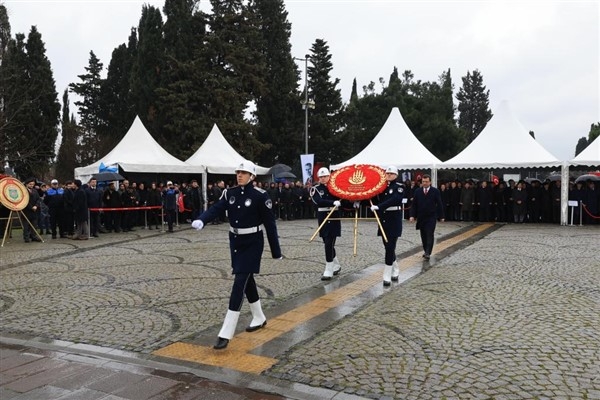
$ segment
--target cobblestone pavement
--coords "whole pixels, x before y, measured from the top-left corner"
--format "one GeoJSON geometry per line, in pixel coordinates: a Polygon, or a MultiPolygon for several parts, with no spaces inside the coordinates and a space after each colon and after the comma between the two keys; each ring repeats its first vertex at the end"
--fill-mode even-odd
{"type": "MultiPolygon", "coordinates": [[[[339,393],[374,398],[600,398],[600,258],[598,250],[600,231],[597,227],[576,227],[507,225],[436,262],[425,273],[392,288],[357,311],[280,354],[277,363],[262,376],[284,385],[298,383],[339,393]]],[[[35,337],[92,345],[146,355],[173,342],[190,340],[204,332],[212,332],[223,322],[231,281],[226,225],[210,225],[199,233],[184,226],[173,235],[140,229],[126,234],[108,234],[88,241],[48,240],[44,243],[27,243],[14,239],[3,248],[0,263],[0,334],[11,337],[35,337]]],[[[307,242],[316,227],[314,219],[278,223],[285,260],[265,259],[257,281],[266,315],[311,290],[322,286],[323,252],[321,241],[307,242]]],[[[343,267],[342,276],[360,272],[383,259],[383,247],[372,222],[360,222],[357,256],[353,257],[352,225],[347,222],[337,248],[343,267]]],[[[419,250],[418,232],[408,223],[398,246],[398,254],[419,250]]],[[[443,223],[435,231],[438,239],[466,227],[465,223],[443,223]]],[[[249,317],[247,304],[240,325],[249,317]]]]}

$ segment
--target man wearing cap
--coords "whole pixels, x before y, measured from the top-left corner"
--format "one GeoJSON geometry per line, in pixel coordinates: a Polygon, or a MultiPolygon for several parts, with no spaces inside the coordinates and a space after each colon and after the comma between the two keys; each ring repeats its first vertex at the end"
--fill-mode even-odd
{"type": "Polygon", "coordinates": [[[430,175],[425,174],[422,179],[422,186],[415,191],[414,200],[413,204],[410,210],[410,223],[416,221],[416,229],[420,230],[422,245],[424,251],[423,258],[429,260],[432,252],[434,241],[434,233],[437,220],[444,221],[444,209],[443,204],[439,190],[431,185],[430,175]]]}
{"type": "Polygon", "coordinates": [[[24,241],[28,243],[32,241],[41,242],[41,240],[37,235],[34,228],[37,224],[38,212],[41,202],[41,200],[38,191],[35,189],[36,179],[32,177],[28,179],[24,182],[29,194],[29,200],[27,206],[22,211],[23,215],[29,220],[29,224],[26,220],[21,219],[21,223],[23,230],[23,235],[24,241]]]}
{"type": "Polygon", "coordinates": [[[176,218],[177,206],[177,196],[180,192],[174,185],[172,181],[168,181],[166,187],[162,193],[163,201],[168,227],[168,233],[173,233],[173,224],[176,218]]]}
{"type": "Polygon", "coordinates": [[[330,177],[330,173],[327,168],[323,167],[318,170],[318,174],[319,183],[311,188],[310,195],[314,204],[317,206],[317,212],[318,226],[320,226],[332,209],[337,208],[331,215],[329,220],[318,232],[324,243],[326,263],[324,272],[320,280],[330,280],[334,275],[338,275],[341,270],[341,266],[336,254],[335,245],[336,239],[341,236],[341,223],[340,219],[341,215],[339,208],[341,205],[341,201],[330,193],[328,189],[328,185],[330,177]]]}
{"type": "Polygon", "coordinates": [[[46,195],[44,199],[45,204],[48,205],[50,217],[50,224],[52,239],[56,239],[59,233],[61,238],[66,238],[67,234],[64,225],[64,189],[58,186],[58,180],[52,178],[51,183],[51,187],[46,191],[46,195]],[[56,231],[58,226],[58,232],[56,231]]]}
{"type": "Polygon", "coordinates": [[[218,349],[225,349],[234,335],[243,302],[244,296],[247,298],[253,318],[246,330],[248,332],[253,332],[265,326],[267,321],[262,309],[254,275],[260,273],[260,265],[264,244],[264,236],[262,230],[266,231],[272,257],[276,259],[282,259],[275,219],[272,209],[272,202],[266,191],[251,184],[256,174],[256,167],[252,162],[244,161],[236,169],[237,186],[225,190],[218,201],[191,223],[194,229],[200,230],[209,222],[218,218],[223,212],[227,211],[230,225],[229,239],[234,281],[231,291],[228,309],[223,325],[218,335],[218,339],[213,348],[218,349]]]}
{"type": "MultiPolygon", "coordinates": [[[[396,180],[398,176],[398,171],[395,166],[391,166],[386,169],[385,175],[387,182],[387,186],[386,190],[377,196],[377,205],[372,205],[371,210],[378,213],[383,229],[387,238],[387,242],[382,238],[385,250],[385,264],[383,276],[383,286],[390,286],[392,281],[398,281],[399,273],[399,268],[396,259],[396,247],[397,241],[402,233],[402,201],[404,197],[404,189],[396,180]]],[[[381,229],[378,229],[377,235],[382,236],[381,229]]]]}

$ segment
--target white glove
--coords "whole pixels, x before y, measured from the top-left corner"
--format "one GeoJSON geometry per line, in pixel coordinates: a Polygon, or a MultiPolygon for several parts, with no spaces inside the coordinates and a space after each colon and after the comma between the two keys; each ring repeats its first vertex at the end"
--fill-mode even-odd
{"type": "Polygon", "coordinates": [[[335,200],[333,203],[333,204],[335,207],[339,207],[341,206],[341,202],[339,200],[335,200]]]}
{"type": "Polygon", "coordinates": [[[374,205],[370,207],[371,211],[374,212],[378,211],[379,209],[380,208],[376,205],[374,205]]]}
{"type": "Polygon", "coordinates": [[[353,205],[353,207],[357,209],[360,208],[360,203],[359,201],[355,201],[353,205]]]}
{"type": "Polygon", "coordinates": [[[199,230],[203,229],[204,225],[203,221],[201,220],[194,220],[191,225],[193,229],[199,230]]]}

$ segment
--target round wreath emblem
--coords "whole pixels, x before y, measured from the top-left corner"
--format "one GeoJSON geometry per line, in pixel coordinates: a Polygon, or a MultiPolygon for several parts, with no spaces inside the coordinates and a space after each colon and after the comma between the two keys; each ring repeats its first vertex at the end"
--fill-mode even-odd
{"type": "Polygon", "coordinates": [[[371,198],[384,191],[387,185],[385,174],[385,170],[375,165],[359,164],[344,167],[331,173],[330,179],[328,185],[329,191],[335,196],[345,200],[354,201],[366,200],[371,198]]]}
{"type": "Polygon", "coordinates": [[[6,177],[0,180],[0,203],[10,210],[15,211],[21,211],[26,207],[29,201],[29,193],[26,187],[17,179],[10,177],[6,177]]]}

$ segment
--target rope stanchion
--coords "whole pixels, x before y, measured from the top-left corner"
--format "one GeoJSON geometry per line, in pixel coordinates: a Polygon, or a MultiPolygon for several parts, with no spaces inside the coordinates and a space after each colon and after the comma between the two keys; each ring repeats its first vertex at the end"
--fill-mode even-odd
{"type": "Polygon", "coordinates": [[[591,213],[588,209],[586,205],[582,203],[582,206],[587,215],[594,219],[600,219],[600,216],[596,216],[591,213]]]}

